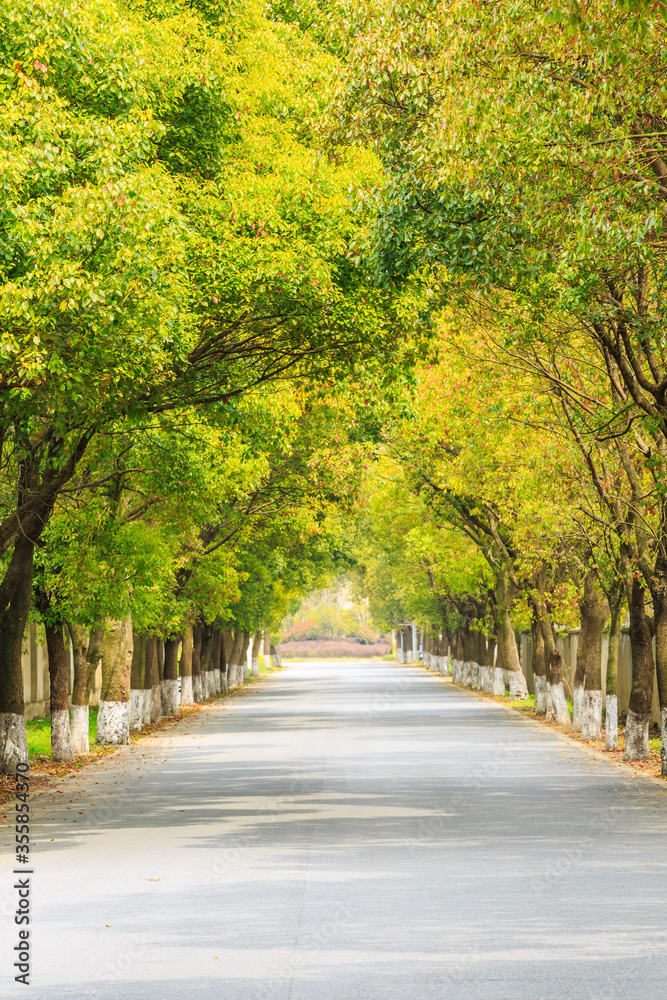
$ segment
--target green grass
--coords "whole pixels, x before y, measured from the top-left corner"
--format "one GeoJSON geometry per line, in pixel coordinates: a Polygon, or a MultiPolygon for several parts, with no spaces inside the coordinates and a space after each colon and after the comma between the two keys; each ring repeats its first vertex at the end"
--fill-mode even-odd
{"type": "MultiPolygon", "coordinates": [[[[51,718],[42,718],[26,721],[26,734],[29,753],[32,758],[36,755],[51,756],[51,718]]],[[[89,720],[89,735],[91,748],[95,745],[98,706],[91,706],[89,720]]]]}

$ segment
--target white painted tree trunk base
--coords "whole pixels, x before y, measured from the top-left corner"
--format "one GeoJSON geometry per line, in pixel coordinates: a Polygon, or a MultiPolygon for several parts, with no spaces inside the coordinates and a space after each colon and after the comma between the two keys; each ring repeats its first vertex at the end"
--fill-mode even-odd
{"type": "Polygon", "coordinates": [[[142,725],[150,725],[151,719],[151,689],[143,689],[142,702],[142,725]]]}
{"type": "Polygon", "coordinates": [[[555,712],[552,691],[552,685],[546,680],[547,701],[546,718],[547,722],[548,721],[555,719],[555,712]]]}
{"type": "Polygon", "coordinates": [[[71,731],[73,751],[75,755],[86,754],[90,752],[89,739],[89,705],[71,705],[71,731]]]}
{"type": "Polygon", "coordinates": [[[582,727],[584,698],[584,686],[575,686],[573,690],[573,711],[572,722],[573,730],[577,732],[581,731],[582,727]]]}
{"type": "Polygon", "coordinates": [[[16,775],[16,765],[29,763],[29,759],[24,716],[17,713],[0,713],[0,773],[16,775]]]}
{"type": "Polygon", "coordinates": [[[525,676],[521,670],[512,670],[507,672],[509,681],[509,696],[511,700],[527,700],[529,693],[525,676]]]}
{"type": "Polygon", "coordinates": [[[141,730],[143,722],[143,713],[144,689],[131,689],[130,696],[130,731],[137,731],[141,730]]]}
{"type": "Polygon", "coordinates": [[[422,655],[422,662],[424,667],[429,670],[431,669],[431,655],[428,651],[424,651],[422,655]]]}
{"type": "Polygon", "coordinates": [[[150,697],[150,720],[152,724],[159,722],[162,716],[162,702],[160,688],[159,684],[151,688],[150,697]]]}
{"type": "Polygon", "coordinates": [[[193,691],[192,676],[183,676],[181,679],[181,688],[180,705],[193,705],[194,703],[193,691]]]}
{"type": "Polygon", "coordinates": [[[169,714],[178,714],[179,704],[178,681],[174,679],[168,679],[164,681],[165,691],[165,699],[169,714]]]}
{"type": "Polygon", "coordinates": [[[493,667],[493,677],[492,694],[495,696],[504,696],[506,691],[505,684],[505,672],[503,668],[499,667],[493,667]]]}
{"type": "Polygon", "coordinates": [[[192,679],[193,689],[193,695],[194,703],[199,703],[203,700],[202,695],[202,690],[201,675],[193,675],[192,679]]]}
{"type": "Polygon", "coordinates": [[[605,740],[605,751],[611,751],[618,750],[618,705],[617,696],[606,694],[605,740]]]}
{"type": "Polygon", "coordinates": [[[598,740],[602,738],[602,690],[585,690],[582,717],[582,737],[583,741],[598,740]]]}
{"type": "Polygon", "coordinates": [[[259,676],[259,657],[253,657],[251,671],[251,676],[255,677],[259,676]]]}
{"type": "Polygon", "coordinates": [[[545,675],[534,675],[535,693],[535,712],[541,714],[546,714],[547,710],[547,683],[545,675]]]}
{"type": "Polygon", "coordinates": [[[648,744],[650,714],[641,714],[629,709],[626,721],[625,734],[625,749],[623,759],[624,761],[647,760],[649,755],[649,742],[648,744]]]}
{"type": "Polygon", "coordinates": [[[218,696],[221,694],[222,688],[221,673],[220,668],[216,668],[214,671],[215,695],[218,696]]]}
{"type": "Polygon", "coordinates": [[[70,726],[69,711],[66,709],[62,709],[51,712],[51,738],[52,760],[62,762],[71,762],[75,759],[70,726]]]}
{"type": "Polygon", "coordinates": [[[97,723],[96,739],[98,743],[118,745],[129,743],[129,731],[130,709],[129,703],[114,701],[100,701],[97,723]]]}
{"type": "Polygon", "coordinates": [[[161,680],[159,684],[161,712],[162,717],[169,717],[171,713],[168,702],[166,687],[166,680],[161,680]]]}
{"type": "Polygon", "coordinates": [[[555,685],[551,685],[551,696],[555,721],[560,725],[568,725],[571,721],[567,705],[562,681],[555,685]]]}

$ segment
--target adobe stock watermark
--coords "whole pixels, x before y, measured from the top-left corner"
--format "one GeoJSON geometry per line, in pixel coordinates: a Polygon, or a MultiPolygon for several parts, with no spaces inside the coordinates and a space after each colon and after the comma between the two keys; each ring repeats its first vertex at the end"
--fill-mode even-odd
{"type": "Polygon", "coordinates": [[[331,945],[342,930],[346,928],[354,917],[354,910],[349,900],[331,903],[331,912],[327,919],[312,929],[300,934],[290,960],[280,965],[274,965],[269,974],[271,978],[260,986],[256,994],[257,1000],[270,1000],[278,991],[288,989],[296,974],[307,965],[307,959],[303,952],[320,951],[331,945]]]}
{"type": "Polygon", "coordinates": [[[456,814],[457,809],[472,795],[490,785],[496,780],[502,768],[515,758],[517,750],[513,742],[499,746],[492,758],[473,770],[462,780],[466,783],[456,791],[441,798],[434,804],[429,815],[418,819],[414,836],[404,841],[405,848],[412,854],[442,834],[446,827],[448,818],[456,814]]]}

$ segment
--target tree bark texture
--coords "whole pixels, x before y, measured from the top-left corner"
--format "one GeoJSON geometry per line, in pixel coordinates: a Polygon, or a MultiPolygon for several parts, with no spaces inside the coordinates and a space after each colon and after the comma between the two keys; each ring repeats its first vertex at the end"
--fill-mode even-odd
{"type": "Polygon", "coordinates": [[[74,668],[71,705],[71,732],[73,751],[75,755],[87,754],[89,750],[89,711],[90,689],[95,674],[91,677],[88,660],[89,635],[86,629],[76,623],[68,622],[67,626],[72,644],[74,668]]]}
{"type": "Polygon", "coordinates": [[[605,751],[618,751],[618,712],[617,689],[617,674],[623,603],[622,594],[612,600],[611,609],[611,622],[609,640],[606,681],[605,744],[605,751]]]}
{"type": "Polygon", "coordinates": [[[32,543],[18,539],[11,563],[17,566],[14,560],[17,549],[21,548],[20,561],[22,572],[18,577],[0,624],[0,772],[12,775],[16,774],[16,765],[29,762],[25,726],[22,663],[22,644],[32,598],[32,543]]]}
{"type": "Polygon", "coordinates": [[[539,714],[546,714],[547,708],[547,687],[544,638],[538,617],[534,615],[532,626],[533,650],[533,667],[535,691],[535,711],[539,714]]]}
{"type": "Polygon", "coordinates": [[[131,668],[130,728],[131,732],[141,730],[144,719],[144,682],[146,636],[133,628],[133,652],[131,668]]]}
{"type": "Polygon", "coordinates": [[[202,632],[202,628],[200,624],[194,624],[193,629],[192,666],[193,695],[195,703],[201,703],[203,700],[203,695],[201,675],[202,632]]]}
{"type": "Polygon", "coordinates": [[[130,702],[130,680],[133,649],[131,620],[129,616],[123,620],[107,620],[101,644],[102,674],[102,695],[99,708],[97,724],[97,742],[103,744],[120,744],[129,742],[130,702]]]}
{"type": "Polygon", "coordinates": [[[178,656],[180,641],[178,637],[167,638],[164,647],[164,687],[166,699],[166,714],[176,714],[179,709],[178,682],[178,656]]]}
{"type": "Polygon", "coordinates": [[[661,772],[663,776],[667,776],[667,561],[661,553],[657,558],[652,579],[651,590],[653,600],[655,631],[655,661],[660,709],[661,731],[661,772]]]}
{"type": "Polygon", "coordinates": [[[70,762],[74,760],[74,752],[70,727],[67,669],[67,653],[64,641],[63,627],[61,623],[56,624],[47,622],[45,626],[49,672],[49,693],[51,724],[51,741],[52,757],[54,761],[70,762]]]}
{"type": "Polygon", "coordinates": [[[583,652],[584,664],[584,695],[582,709],[582,738],[588,741],[602,739],[602,684],[601,680],[602,640],[608,609],[606,600],[601,592],[596,574],[591,571],[585,577],[583,598],[580,602],[581,618],[580,646],[584,646],[583,652]]]}
{"type": "Polygon", "coordinates": [[[194,697],[192,677],[193,631],[192,626],[188,625],[185,629],[182,636],[181,656],[179,666],[181,684],[180,705],[190,705],[194,704],[194,697]]]}
{"type": "Polygon", "coordinates": [[[626,726],[624,760],[629,761],[648,759],[649,748],[648,743],[650,716],[653,693],[654,667],[651,630],[645,614],[645,590],[643,582],[637,577],[633,577],[629,598],[630,628],[630,636],[633,671],[633,681],[626,726]]]}

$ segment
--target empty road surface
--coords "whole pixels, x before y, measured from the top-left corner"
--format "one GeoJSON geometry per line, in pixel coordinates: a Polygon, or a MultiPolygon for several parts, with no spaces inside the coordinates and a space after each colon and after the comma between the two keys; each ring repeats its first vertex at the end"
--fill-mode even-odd
{"type": "Polygon", "coordinates": [[[664,997],[667,990],[667,793],[597,759],[552,733],[415,667],[359,662],[296,665],[216,704],[140,746],[127,748],[52,790],[34,796],[33,981],[29,991],[12,980],[11,856],[3,847],[1,995],[56,1000],[87,997],[108,1000],[501,1000],[595,1000],[664,997]]]}

